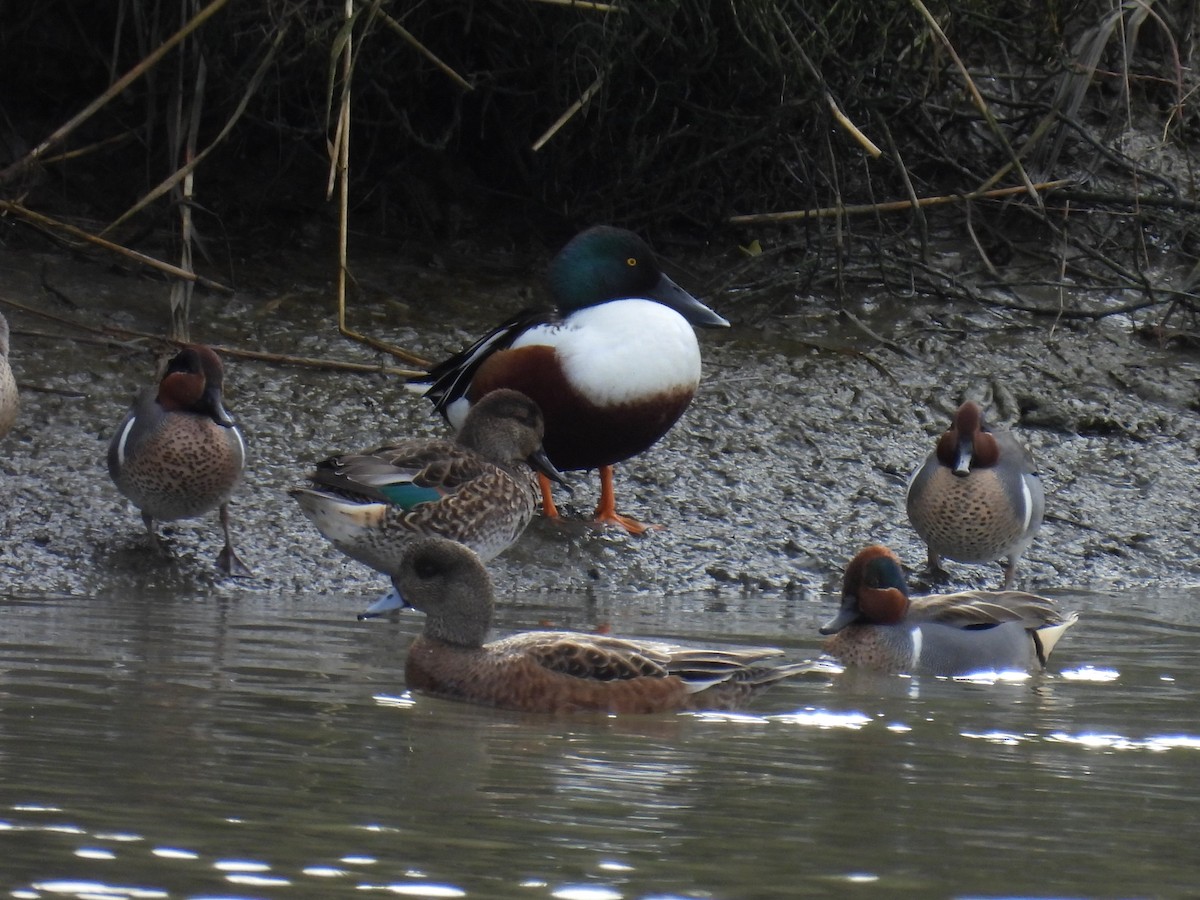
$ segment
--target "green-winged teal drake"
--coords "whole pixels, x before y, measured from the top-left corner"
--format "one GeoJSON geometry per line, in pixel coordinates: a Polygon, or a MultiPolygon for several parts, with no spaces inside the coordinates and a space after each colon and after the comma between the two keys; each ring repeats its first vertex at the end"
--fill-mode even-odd
{"type": "Polygon", "coordinates": [[[942,556],[970,564],[1005,559],[1003,588],[1012,588],[1021,554],[1031,545],[1042,523],[1044,512],[1044,490],[1031,454],[1010,432],[987,427],[979,404],[967,401],[957,409],[951,428],[942,435],[933,450],[911,478],[907,493],[907,510],[910,521],[928,547],[929,568],[938,572],[942,556]]]}
{"type": "Polygon", "coordinates": [[[830,636],[824,645],[826,654],[849,666],[861,666],[881,672],[957,676],[990,671],[1040,671],[1062,635],[1077,621],[1077,613],[1062,613],[1050,599],[1019,591],[975,591],[910,598],[899,559],[886,547],[875,545],[860,551],[845,569],[841,607],[837,615],[819,630],[830,636]]]}
{"type": "Polygon", "coordinates": [[[184,346],[169,362],[159,385],[142,392],[114,435],[108,449],[108,470],[119,491],[140,510],[147,529],[153,536],[155,520],[166,521],[197,517],[217,507],[226,542],[216,563],[229,574],[248,575],[249,571],[233,549],[227,503],[241,480],[245,463],[245,447],[242,435],[223,405],[224,368],[218,355],[205,345],[184,346]]]}

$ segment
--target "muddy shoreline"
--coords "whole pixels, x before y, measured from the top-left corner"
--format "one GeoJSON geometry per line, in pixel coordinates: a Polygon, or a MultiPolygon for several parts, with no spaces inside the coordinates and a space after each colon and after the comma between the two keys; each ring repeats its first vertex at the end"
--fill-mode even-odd
{"type": "MultiPolygon", "coordinates": [[[[785,315],[689,284],[734,324],[728,332],[700,334],[706,376],[692,408],[659,446],[616,470],[620,509],[664,528],[638,539],[582,523],[535,521],[520,543],[491,564],[501,592],[749,593],[835,590],[845,561],[866,542],[888,542],[915,573],[924,566],[924,549],[904,517],[904,483],[964,395],[986,399],[994,421],[1015,428],[1036,454],[1047,489],[1047,523],[1020,567],[1019,586],[1039,591],[1200,584],[1200,531],[1197,405],[1200,364],[1194,352],[1157,347],[1136,336],[1129,318],[1054,323],[996,309],[894,298],[860,299],[851,322],[831,302],[800,297],[785,315]]],[[[232,507],[238,550],[256,573],[252,580],[223,579],[210,565],[221,544],[216,516],[167,526],[165,548],[151,548],[136,513],[113,488],[103,464],[106,444],[136,390],[152,379],[153,355],[141,344],[67,339],[59,326],[4,307],[13,329],[12,366],[23,389],[21,419],[1,444],[6,500],[0,510],[0,578],[8,595],[70,594],[88,598],[127,589],[201,595],[280,590],[352,607],[381,588],[381,577],[330,549],[285,494],[312,462],[330,453],[406,436],[444,433],[428,404],[391,377],[313,370],[229,358],[227,402],[246,432],[251,466],[232,507]]],[[[430,266],[423,260],[376,254],[354,265],[361,292],[351,312],[356,327],[436,360],[528,302],[538,275],[515,263],[486,270],[430,266]]],[[[273,254],[238,262],[250,275],[232,297],[201,292],[193,316],[193,337],[217,344],[372,363],[381,356],[337,335],[328,264],[317,256],[273,254]]],[[[164,284],[52,249],[0,246],[0,296],[74,320],[163,332],[168,290],[164,284]],[[45,289],[46,275],[74,308],[45,289]]],[[[951,564],[942,588],[998,586],[1000,567],[951,564]]],[[[594,473],[576,473],[568,513],[590,512],[598,489],[594,473]]]]}

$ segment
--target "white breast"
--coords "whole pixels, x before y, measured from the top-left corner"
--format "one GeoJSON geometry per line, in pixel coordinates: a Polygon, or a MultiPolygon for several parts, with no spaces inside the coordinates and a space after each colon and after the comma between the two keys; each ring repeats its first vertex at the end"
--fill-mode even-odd
{"type": "Polygon", "coordinates": [[[530,329],[513,343],[514,348],[533,345],[554,346],[568,380],[587,398],[599,404],[617,404],[647,399],[665,391],[694,390],[700,381],[701,367],[699,347],[692,327],[680,314],[656,302],[642,299],[624,299],[586,308],[570,315],[562,323],[530,329]]]}

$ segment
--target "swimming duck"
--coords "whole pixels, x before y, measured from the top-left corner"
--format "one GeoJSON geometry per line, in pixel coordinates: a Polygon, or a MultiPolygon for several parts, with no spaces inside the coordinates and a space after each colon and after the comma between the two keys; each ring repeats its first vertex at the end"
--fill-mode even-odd
{"type": "Polygon", "coordinates": [[[6,435],[16,420],[19,410],[19,398],[17,386],[8,360],[9,348],[9,326],[6,318],[0,313],[0,437],[6,435]]]}
{"type": "Polygon", "coordinates": [[[218,507],[225,542],[216,564],[226,573],[245,576],[251,573],[233,549],[227,503],[241,480],[245,463],[245,447],[242,435],[223,405],[224,368],[219,357],[210,347],[190,344],[179,351],[169,362],[159,385],[142,392],[114,435],[108,449],[108,470],[119,491],[140,510],[147,530],[154,535],[154,520],[167,521],[196,517],[218,507]]]}
{"type": "Polygon", "coordinates": [[[564,477],[550,464],[542,448],[543,419],[534,401],[514,390],[496,390],[481,398],[470,410],[455,440],[410,440],[364,452],[336,456],[319,463],[310,476],[311,487],[289,491],[324,537],[347,555],[387,575],[398,571],[403,550],[415,536],[440,535],[463,543],[488,560],[516,542],[537,509],[537,488],[530,467],[565,485],[564,477]]]}
{"type": "Polygon", "coordinates": [[[968,563],[990,562],[1006,558],[1003,586],[1006,590],[1013,586],[1019,559],[1035,538],[1044,516],[1044,490],[1031,454],[1010,432],[988,428],[979,405],[968,401],[959,406],[950,429],[943,434],[923,464],[913,474],[907,489],[907,511],[911,523],[928,546],[930,571],[940,571],[941,556],[968,563]]]}
{"type": "MultiPolygon", "coordinates": [[[[563,470],[600,469],[601,495],[595,514],[596,521],[619,526],[637,535],[648,527],[616,512],[612,466],[645,451],[666,433],[687,408],[699,384],[701,369],[699,348],[692,326],[727,327],[729,323],[690,295],[663,273],[650,250],[638,236],[624,229],[600,226],[581,232],[565,246],[550,264],[549,280],[555,311],[524,311],[498,326],[466,349],[413,380],[456,428],[461,424],[468,407],[486,393],[500,387],[516,388],[537,402],[546,420],[545,450],[556,467],[563,470]]],[[[544,514],[557,517],[548,481],[541,480],[544,514]]]]}
{"type": "Polygon", "coordinates": [[[910,598],[899,558],[885,546],[873,545],[859,552],[845,569],[841,608],[835,617],[819,629],[822,634],[832,635],[824,645],[825,653],[848,666],[860,666],[884,672],[957,676],[984,671],[1041,670],[1061,636],[1078,620],[1078,613],[1062,614],[1049,598],[1016,591],[975,591],[910,598]]]}
{"type": "Polygon", "coordinates": [[[776,649],[725,650],[682,647],[664,643],[571,632],[525,632],[485,644],[494,611],[491,579],[477,555],[463,545],[440,538],[422,538],[411,543],[393,580],[394,591],[365,616],[408,605],[426,614],[424,629],[409,649],[405,669],[407,688],[444,697],[524,712],[555,713],[593,711],[612,713],[645,713],[736,708],[758,690],[787,677],[809,671],[812,665],[764,662],[780,655],[776,649]]]}

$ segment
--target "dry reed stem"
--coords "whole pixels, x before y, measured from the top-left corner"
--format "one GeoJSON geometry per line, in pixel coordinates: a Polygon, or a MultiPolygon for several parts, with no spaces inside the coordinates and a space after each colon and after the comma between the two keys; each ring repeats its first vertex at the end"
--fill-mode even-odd
{"type": "Polygon", "coordinates": [[[879,147],[875,144],[847,117],[839,107],[832,95],[827,92],[825,97],[835,119],[866,151],[872,158],[878,158],[882,153],[879,147]]]}
{"type": "MultiPolygon", "coordinates": [[[[180,268],[194,273],[193,247],[195,242],[195,233],[192,211],[194,192],[195,170],[187,165],[195,158],[207,79],[207,68],[203,53],[194,53],[196,72],[191,91],[190,104],[186,103],[184,94],[183,65],[179,67],[173,94],[173,112],[168,129],[173,160],[184,159],[187,171],[179,186],[180,268]]],[[[169,296],[170,324],[170,338],[178,340],[189,341],[190,311],[194,281],[174,281],[169,296]]],[[[188,56],[186,46],[181,51],[182,57],[188,56]]]]}
{"type": "Polygon", "coordinates": [[[535,0],[535,2],[539,2],[550,5],[556,5],[608,13],[608,12],[624,14],[627,11],[623,8],[613,4],[598,2],[593,2],[593,0],[535,0]]]}
{"type": "MultiPolygon", "coordinates": [[[[603,85],[607,76],[607,71],[602,71],[595,79],[582,93],[531,146],[532,152],[537,152],[556,134],[564,127],[567,122],[583,109],[603,85]]],[[[630,44],[630,53],[635,52],[644,40],[651,35],[649,31],[644,31],[630,44]]]]}
{"type": "Polygon", "coordinates": [[[174,47],[203,24],[230,1],[228,0],[215,0],[191,20],[84,108],[23,157],[0,171],[0,184],[28,168],[42,156],[48,149],[68,136],[78,127],[114,98],[122,93],[126,87],[155,65],[174,47]]]}
{"type": "MultiPolygon", "coordinates": [[[[410,363],[428,368],[430,362],[401,348],[349,328],[347,324],[348,236],[350,124],[351,118],[351,84],[354,65],[354,46],[352,28],[355,0],[345,0],[344,8],[346,23],[339,35],[342,85],[334,138],[331,148],[330,188],[336,185],[338,192],[339,215],[338,230],[338,269],[336,283],[337,322],[339,333],[350,339],[410,363]]],[[[378,0],[372,4],[372,12],[377,11],[378,0]]]]}
{"type": "MultiPolygon", "coordinates": [[[[376,12],[385,24],[395,32],[407,43],[439,70],[466,91],[474,91],[474,86],[430,50],[396,20],[381,10],[376,12]]],[[[360,6],[369,6],[373,0],[357,0],[360,6]]]]}
{"type": "MultiPolygon", "coordinates": [[[[733,224],[752,224],[775,223],[858,214],[903,211],[917,207],[921,208],[982,199],[996,199],[1028,192],[1029,188],[1021,186],[976,191],[964,194],[954,194],[917,198],[915,202],[911,200],[892,201],[874,204],[842,205],[817,209],[743,215],[730,217],[728,221],[733,224]]],[[[1029,185],[1034,191],[1048,191],[1071,185],[1075,182],[1069,178],[1029,185]]]]}
{"type": "Polygon", "coordinates": [[[556,120],[531,146],[532,152],[537,152],[573,117],[584,107],[601,87],[607,74],[602,72],[593,82],[556,120]]]}
{"type": "Polygon", "coordinates": [[[88,233],[77,227],[30,210],[18,203],[0,200],[0,212],[8,212],[34,224],[61,231],[102,248],[119,254],[135,262],[155,269],[171,276],[195,282],[207,288],[227,293],[233,293],[232,288],[210,279],[88,233]]]}
{"type": "MultiPolygon", "coordinates": [[[[336,282],[337,318],[339,331],[344,335],[348,334],[346,323],[346,286],[348,267],[348,187],[351,87],[353,43],[353,30],[347,30],[340,50],[341,60],[342,82],[334,143],[335,156],[331,161],[331,185],[336,185],[338,189],[339,212],[338,243],[338,270],[336,282]]],[[[353,0],[345,0],[344,9],[347,25],[352,22],[354,5],[353,0]]]]}
{"type": "Polygon", "coordinates": [[[51,156],[42,158],[40,162],[43,167],[70,160],[84,157],[104,148],[121,143],[135,136],[132,129],[79,148],[67,151],[51,156]]]}
{"type": "Polygon", "coordinates": [[[201,151],[197,153],[193,150],[186,163],[152,189],[99,233],[106,234],[162,196],[192,174],[195,170],[226,138],[241,118],[269,68],[274,61],[284,36],[288,32],[289,23],[280,28],[273,43],[249,81],[237,105],[216,137],[201,151]]]}
{"type": "MultiPolygon", "coordinates": [[[[931,30],[945,48],[964,79],[973,101],[993,133],[1009,155],[1011,166],[1015,168],[1027,192],[1036,204],[1041,204],[1041,198],[1021,164],[1018,155],[1014,150],[976,85],[965,64],[933,15],[921,0],[910,0],[925,19],[931,30]]],[[[1009,167],[1003,167],[982,186],[985,190],[1005,175],[1009,167]]]]}

